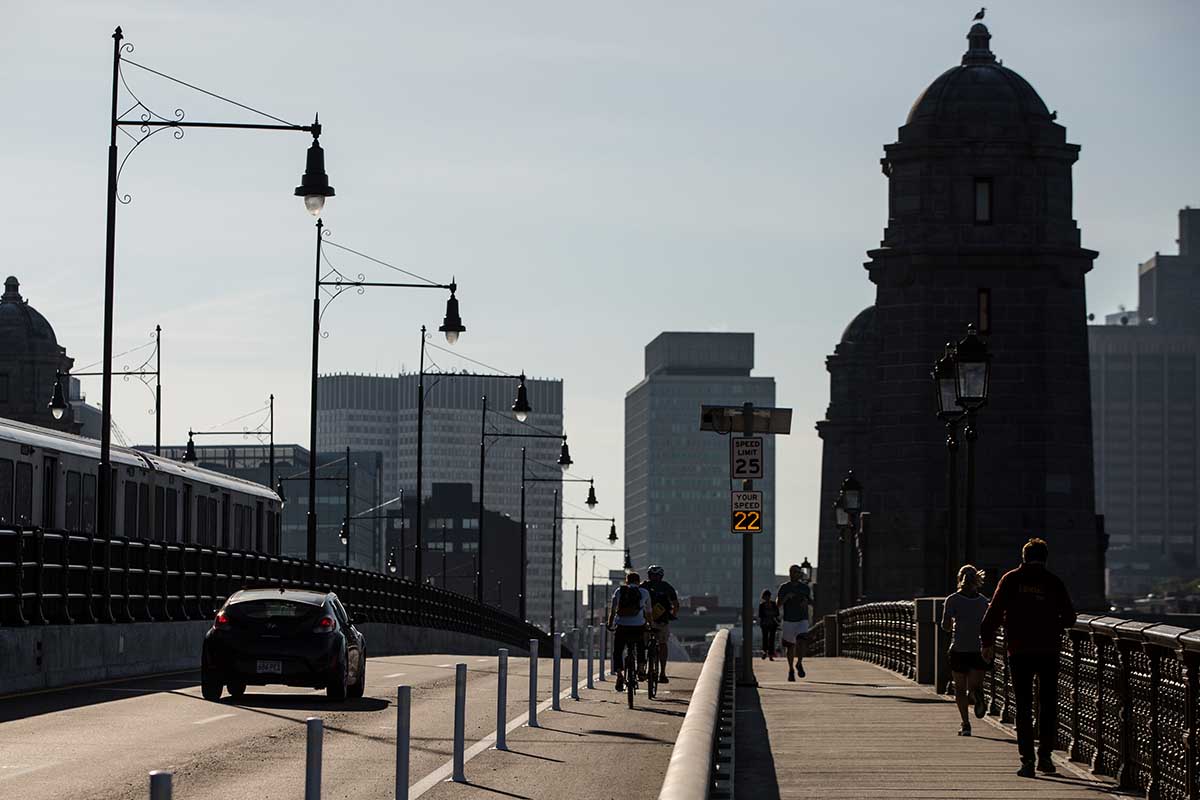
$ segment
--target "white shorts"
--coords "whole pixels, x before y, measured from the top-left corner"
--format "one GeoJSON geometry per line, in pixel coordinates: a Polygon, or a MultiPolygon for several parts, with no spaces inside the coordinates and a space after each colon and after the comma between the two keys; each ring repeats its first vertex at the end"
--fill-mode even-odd
{"type": "Polygon", "coordinates": [[[806,619],[801,621],[783,621],[781,629],[781,638],[784,643],[793,644],[798,639],[806,639],[809,629],[809,623],[806,619]]]}

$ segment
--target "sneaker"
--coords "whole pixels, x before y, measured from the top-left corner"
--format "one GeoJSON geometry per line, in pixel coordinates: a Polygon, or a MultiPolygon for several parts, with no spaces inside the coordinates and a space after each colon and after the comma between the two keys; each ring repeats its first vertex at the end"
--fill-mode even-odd
{"type": "Polygon", "coordinates": [[[774,654],[772,654],[768,656],[768,657],[770,661],[774,661],[775,659],[774,654]]]}
{"type": "Polygon", "coordinates": [[[972,731],[971,727],[969,723],[962,723],[959,731],[957,735],[961,737],[969,737],[972,735],[972,731]]]}
{"type": "Polygon", "coordinates": [[[1038,758],[1037,766],[1037,770],[1045,774],[1055,774],[1057,770],[1052,760],[1049,756],[1043,756],[1038,758]]]}
{"type": "Polygon", "coordinates": [[[796,667],[796,674],[801,678],[805,678],[806,674],[802,664],[798,663],[796,667]]]}
{"type": "Polygon", "coordinates": [[[982,687],[977,687],[974,694],[974,713],[977,718],[983,718],[987,712],[987,704],[982,687]]]}
{"type": "Polygon", "coordinates": [[[1023,760],[1020,768],[1017,772],[1018,777],[1030,778],[1034,778],[1036,774],[1033,761],[1025,761],[1023,760]]]}
{"type": "Polygon", "coordinates": [[[657,682],[661,684],[665,684],[671,682],[666,674],[662,674],[658,677],[657,682]]]}
{"type": "Polygon", "coordinates": [[[640,682],[645,683],[647,679],[647,674],[645,669],[639,669],[637,672],[637,680],[640,682]]]}
{"type": "Polygon", "coordinates": [[[615,691],[620,692],[624,690],[624,684],[623,679],[619,674],[617,678],[616,677],[615,691]]]}
{"type": "Polygon", "coordinates": [[[789,670],[787,680],[790,682],[794,682],[796,679],[795,672],[791,670],[789,670]]]}
{"type": "Polygon", "coordinates": [[[766,660],[767,659],[767,655],[766,651],[763,651],[761,657],[762,660],[766,660]]]}

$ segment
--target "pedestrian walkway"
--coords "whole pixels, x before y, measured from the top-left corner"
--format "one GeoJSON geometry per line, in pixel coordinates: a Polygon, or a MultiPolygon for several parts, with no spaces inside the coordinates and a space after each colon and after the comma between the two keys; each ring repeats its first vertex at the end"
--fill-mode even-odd
{"type": "Polygon", "coordinates": [[[1064,754],[1055,753],[1059,774],[1024,780],[1014,775],[1019,763],[1012,729],[994,722],[994,718],[972,719],[973,737],[958,738],[959,716],[953,703],[930,690],[873,664],[845,658],[806,659],[807,678],[788,683],[785,662],[755,662],[758,688],[739,688],[737,695],[736,745],[736,797],[763,800],[799,798],[969,798],[973,800],[1008,798],[1053,798],[1057,799],[1125,797],[1110,784],[1093,778],[1083,765],[1067,763],[1064,754]]]}

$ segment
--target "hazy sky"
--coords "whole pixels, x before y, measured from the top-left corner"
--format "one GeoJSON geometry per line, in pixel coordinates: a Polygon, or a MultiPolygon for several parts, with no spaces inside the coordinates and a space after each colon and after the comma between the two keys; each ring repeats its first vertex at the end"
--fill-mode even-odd
{"type": "MultiPolygon", "coordinates": [[[[623,516],[623,396],[642,376],[642,348],[661,330],[755,331],[757,374],[776,376],[779,404],[795,408],[793,433],[777,447],[778,565],[815,555],[820,443],[812,427],[829,401],[824,361],[850,318],[874,299],[862,262],[886,223],[886,182],[877,162],[922,88],[960,59],[976,2],[602,3],[49,2],[7,0],[0,40],[6,118],[0,162],[6,266],[81,367],[100,358],[106,161],[112,27],[123,25],[134,60],[298,123],[321,112],[328,170],[337,192],[324,217],[336,240],[442,281],[457,276],[465,325],[461,352],[506,370],[565,379],[566,424],[579,473],[595,475],[604,513],[623,516]]],[[[277,396],[277,441],[307,441],[313,227],[293,191],[304,168],[305,135],[192,130],[180,141],[158,136],[130,158],[120,188],[133,199],[118,215],[116,351],[144,343],[157,322],[164,326],[164,440],[181,442],[188,427],[213,428],[277,396]]],[[[1175,252],[1177,209],[1200,203],[1199,6],[1194,2],[992,2],[987,13],[995,53],[1032,83],[1083,151],[1074,172],[1075,210],[1086,246],[1101,251],[1088,283],[1089,305],[1099,314],[1136,301],[1135,265],[1157,251],[1175,252]]],[[[388,373],[416,366],[419,325],[441,323],[440,293],[379,290],[343,297],[327,312],[321,371],[388,373]]],[[[133,90],[162,115],[182,106],[190,119],[252,121],[247,113],[129,68],[133,90]]],[[[152,398],[142,387],[116,381],[113,415],[132,441],[153,441],[152,398]]],[[[343,268],[386,281],[390,276],[337,256],[343,268]]],[[[84,386],[98,401],[99,381],[84,386]]]]}

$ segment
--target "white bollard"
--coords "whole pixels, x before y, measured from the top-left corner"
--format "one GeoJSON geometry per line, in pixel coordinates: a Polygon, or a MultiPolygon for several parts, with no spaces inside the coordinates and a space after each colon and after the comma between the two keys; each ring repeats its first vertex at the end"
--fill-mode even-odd
{"type": "Polygon", "coordinates": [[[587,664],[586,685],[588,689],[594,689],[593,674],[593,643],[595,631],[593,626],[588,626],[587,631],[587,664]]]}
{"type": "Polygon", "coordinates": [[[172,772],[164,770],[154,770],[149,772],[150,786],[150,800],[171,800],[172,794],[172,772]]]}
{"type": "Polygon", "coordinates": [[[323,723],[320,717],[308,717],[306,721],[307,737],[305,787],[305,800],[320,800],[321,790],[323,723]]]}
{"type": "Polygon", "coordinates": [[[561,651],[563,634],[560,632],[553,635],[552,699],[552,710],[561,711],[560,700],[561,656],[561,651]]]}
{"type": "Polygon", "coordinates": [[[409,793],[410,735],[411,703],[411,687],[407,685],[397,687],[397,737],[395,787],[395,794],[396,800],[408,800],[409,793]]]}
{"type": "Polygon", "coordinates": [[[453,770],[452,781],[461,783],[466,782],[464,771],[465,727],[465,716],[467,665],[463,663],[458,663],[456,669],[454,719],[453,762],[453,770]]]}
{"type": "Polygon", "coordinates": [[[572,637],[571,641],[572,653],[571,680],[571,697],[575,700],[579,700],[579,663],[580,631],[577,627],[572,630],[572,637]]]}
{"type": "Polygon", "coordinates": [[[507,681],[508,649],[504,648],[499,649],[497,681],[496,739],[495,750],[506,750],[506,715],[507,681]]]}
{"type": "Polygon", "coordinates": [[[529,644],[530,657],[529,674],[529,698],[528,727],[535,728],[539,727],[537,720],[537,676],[538,654],[538,639],[530,639],[529,644]]]}
{"type": "Polygon", "coordinates": [[[600,639],[601,644],[600,649],[600,656],[598,660],[598,677],[601,682],[607,682],[605,667],[608,650],[608,629],[607,622],[601,626],[600,639]]]}

